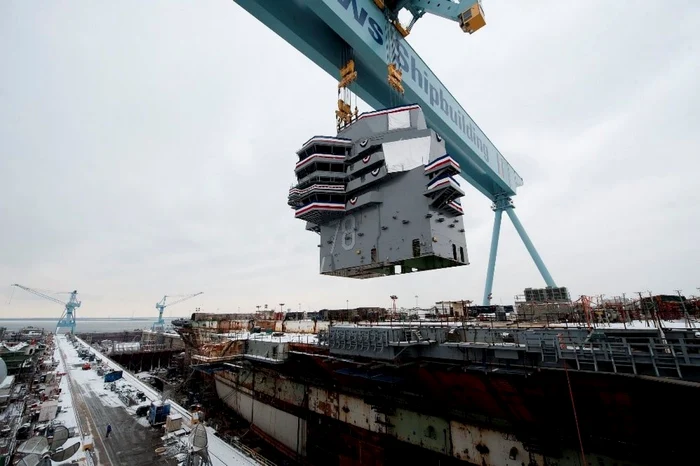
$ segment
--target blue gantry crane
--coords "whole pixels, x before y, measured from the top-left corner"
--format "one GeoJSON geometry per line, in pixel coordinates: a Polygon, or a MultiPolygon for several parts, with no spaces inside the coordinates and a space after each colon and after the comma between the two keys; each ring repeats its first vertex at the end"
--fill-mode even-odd
{"type": "Polygon", "coordinates": [[[199,295],[203,294],[203,292],[199,292],[184,296],[178,296],[177,297],[181,298],[169,303],[166,303],[167,298],[172,298],[176,296],[171,296],[166,295],[155,305],[158,312],[158,320],[153,323],[152,330],[155,331],[162,331],[164,328],[164,324],[163,313],[166,307],[171,306],[190,299],[199,295]]]}
{"type": "Polygon", "coordinates": [[[332,76],[340,75],[337,117],[347,122],[352,119],[351,106],[340,98],[340,90],[346,88],[376,109],[411,104],[421,105],[427,124],[445,140],[448,153],[460,164],[462,177],[493,202],[495,217],[483,299],[484,306],[490,304],[502,215],[506,211],[548,287],[557,287],[515,212],[512,198],[523,183],[522,179],[495,146],[409,44],[406,39],[418,20],[427,13],[456,22],[465,33],[472,34],[485,25],[485,17],[480,0],[298,0],[280,1],[258,0],[233,0],[332,76]],[[407,27],[401,24],[398,13],[403,10],[408,11],[412,18],[407,27]]]}
{"type": "Polygon", "coordinates": [[[54,297],[37,290],[18,284],[13,284],[12,286],[19,288],[35,295],[64,306],[64,310],[57,324],[57,331],[61,328],[69,328],[71,334],[73,334],[76,326],[76,309],[81,306],[81,302],[77,298],[77,291],[69,292],[70,296],[68,302],[64,302],[54,297]]]}

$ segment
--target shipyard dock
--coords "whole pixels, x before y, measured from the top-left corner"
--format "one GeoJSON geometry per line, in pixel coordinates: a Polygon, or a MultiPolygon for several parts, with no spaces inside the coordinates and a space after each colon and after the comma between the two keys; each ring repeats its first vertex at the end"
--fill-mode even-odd
{"type": "Polygon", "coordinates": [[[589,328],[582,326],[543,328],[489,328],[443,323],[363,325],[351,324],[332,325],[312,342],[299,341],[288,334],[270,335],[242,333],[237,339],[231,332],[215,344],[217,334],[205,334],[213,325],[195,320],[181,330],[183,337],[207,341],[192,358],[198,371],[210,378],[221,401],[251,424],[249,428],[293,460],[311,465],[389,464],[425,464],[499,466],[579,466],[586,463],[602,466],[632,466],[666,464],[694,464],[694,430],[662,426],[683,426],[690,413],[667,403],[676,399],[680,407],[692,402],[700,387],[700,332],[694,328],[589,328]]]}
{"type": "MultiPolygon", "coordinates": [[[[62,405],[63,414],[75,420],[67,420],[66,424],[75,424],[82,441],[82,449],[79,460],[80,464],[97,465],[175,465],[183,462],[187,448],[187,434],[195,427],[191,414],[184,408],[170,401],[172,417],[182,423],[180,428],[169,434],[160,426],[152,427],[146,418],[137,415],[137,409],[153,402],[162,403],[161,394],[131,375],[120,366],[78,338],[71,342],[65,335],[58,335],[56,353],[59,360],[59,371],[66,374],[61,384],[63,394],[62,405]],[[106,384],[105,378],[94,369],[101,365],[101,372],[120,374],[120,379],[106,384]],[[81,354],[90,353],[92,361],[86,361],[81,354]],[[112,426],[112,432],[107,436],[107,424],[112,426]],[[113,389],[118,384],[122,388],[113,389]]],[[[255,465],[260,463],[219,439],[211,428],[206,428],[208,441],[208,455],[213,466],[232,466],[255,465]]]]}

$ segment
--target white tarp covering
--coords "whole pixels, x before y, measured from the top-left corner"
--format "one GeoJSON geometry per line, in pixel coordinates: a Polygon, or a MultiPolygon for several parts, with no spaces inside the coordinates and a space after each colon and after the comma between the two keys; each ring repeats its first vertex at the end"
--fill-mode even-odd
{"type": "Polygon", "coordinates": [[[56,418],[58,407],[58,403],[55,401],[47,401],[42,403],[40,407],[40,412],[38,422],[44,422],[51,421],[56,418]]]}
{"type": "Polygon", "coordinates": [[[208,443],[208,439],[207,435],[206,430],[203,424],[197,424],[191,432],[189,437],[189,441],[196,452],[207,447],[208,443]]]}
{"type": "Polygon", "coordinates": [[[31,454],[42,455],[49,450],[49,446],[47,438],[42,436],[37,436],[31,438],[23,443],[17,448],[17,452],[24,454],[31,454]]]}
{"type": "Polygon", "coordinates": [[[406,110],[394,112],[388,114],[388,131],[399,129],[408,128],[410,127],[410,112],[407,108],[406,110]]]}
{"type": "Polygon", "coordinates": [[[51,443],[51,449],[55,451],[58,448],[64,445],[70,436],[70,432],[66,427],[62,425],[57,425],[54,429],[53,437],[51,443]]]}
{"type": "Polygon", "coordinates": [[[385,143],[382,146],[388,173],[407,171],[423,165],[428,162],[430,151],[431,138],[427,135],[426,137],[416,138],[385,143]]]}
{"type": "Polygon", "coordinates": [[[67,460],[73,456],[80,448],[80,440],[68,446],[51,453],[51,460],[55,462],[62,462],[67,460]]]}
{"type": "MultiPolygon", "coordinates": [[[[6,364],[2,358],[0,358],[0,383],[4,382],[6,380],[7,372],[7,368],[6,364]]],[[[12,383],[11,381],[9,385],[13,384],[12,383]]],[[[14,376],[12,380],[13,382],[14,378],[14,376]]]]}
{"type": "Polygon", "coordinates": [[[39,455],[35,454],[29,454],[21,459],[17,464],[17,466],[36,466],[38,465],[41,458],[39,455]]]}

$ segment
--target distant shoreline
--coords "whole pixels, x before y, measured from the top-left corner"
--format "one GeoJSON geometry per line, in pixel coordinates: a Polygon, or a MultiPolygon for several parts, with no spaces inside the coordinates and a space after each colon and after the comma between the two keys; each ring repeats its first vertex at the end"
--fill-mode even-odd
{"type": "MultiPolygon", "coordinates": [[[[105,318],[76,318],[76,322],[99,321],[140,321],[151,322],[155,320],[155,317],[127,318],[129,317],[109,317],[105,318]]],[[[57,318],[48,318],[50,317],[42,318],[38,317],[32,318],[4,318],[0,317],[0,322],[5,321],[57,321],[57,318]]],[[[165,320],[177,319],[182,317],[164,317],[164,321],[165,320]]]]}

